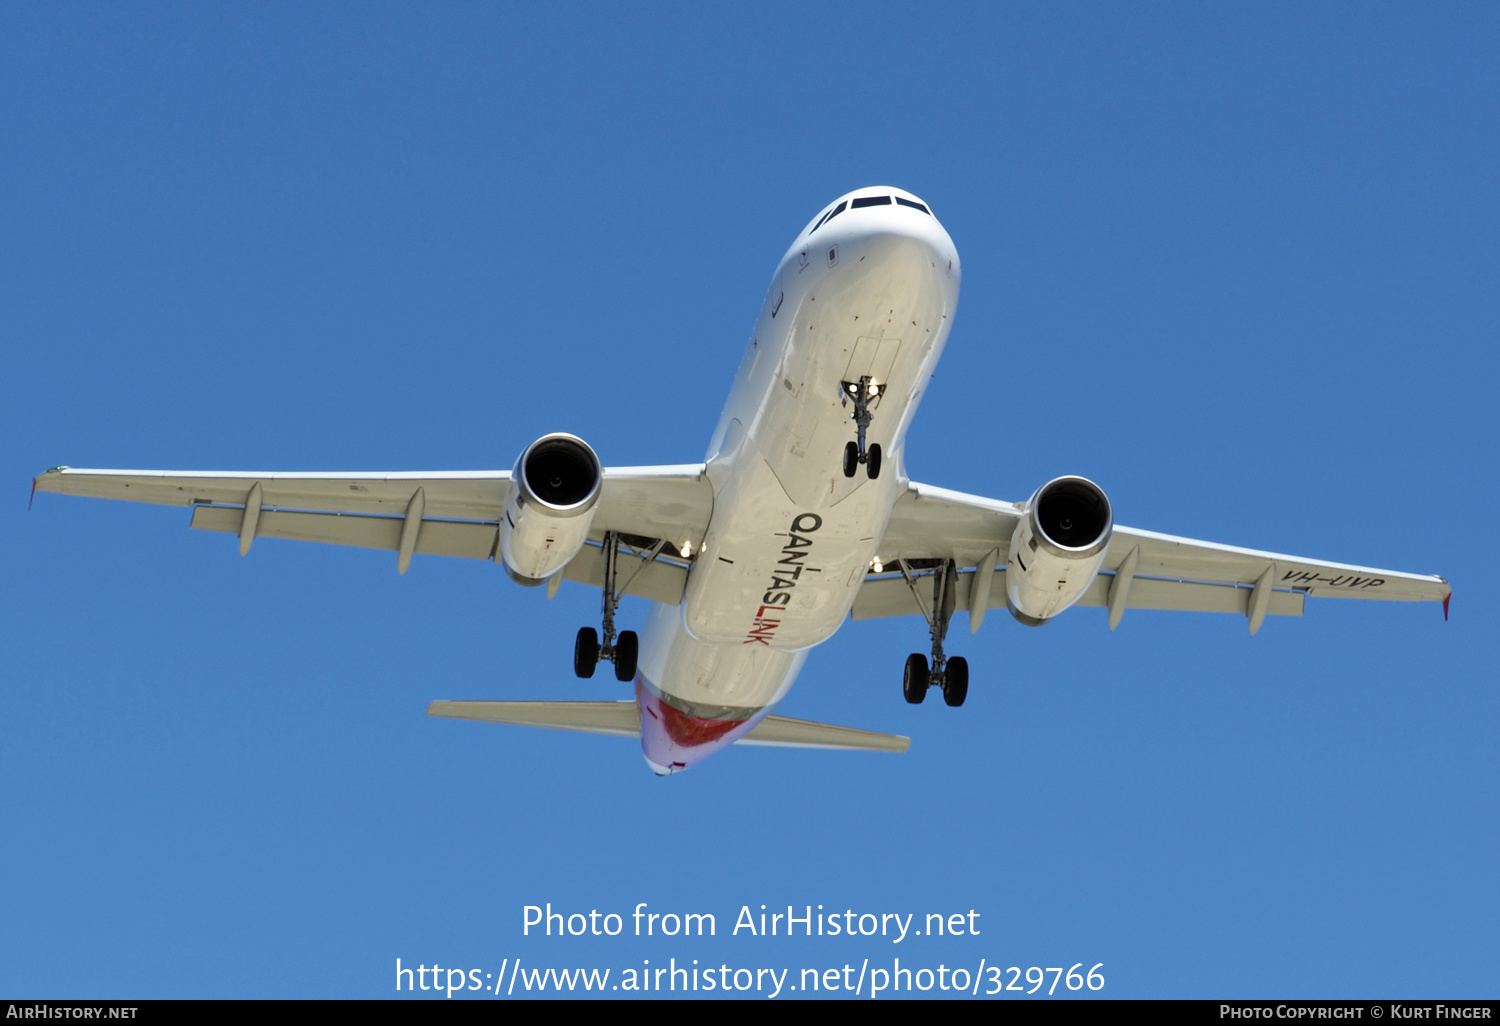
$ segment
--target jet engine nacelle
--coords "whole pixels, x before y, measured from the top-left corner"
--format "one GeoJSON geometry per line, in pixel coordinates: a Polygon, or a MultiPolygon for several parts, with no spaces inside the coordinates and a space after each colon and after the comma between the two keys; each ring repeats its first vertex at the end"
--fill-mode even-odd
{"type": "Polygon", "coordinates": [[[1099,487],[1083,477],[1068,476],[1055,479],[1038,490],[1026,504],[1025,512],[1013,534],[1006,570],[1007,605],[1013,615],[1021,624],[1039,626],[1073,604],[1084,594],[1097,575],[1112,536],[1112,511],[1107,498],[1099,487]]]}
{"type": "Polygon", "coordinates": [[[602,482],[602,465],[592,448],[579,438],[563,433],[553,433],[536,440],[522,452],[512,472],[500,526],[500,556],[508,575],[522,585],[536,586],[566,565],[584,547],[592,522],[602,482]]]}

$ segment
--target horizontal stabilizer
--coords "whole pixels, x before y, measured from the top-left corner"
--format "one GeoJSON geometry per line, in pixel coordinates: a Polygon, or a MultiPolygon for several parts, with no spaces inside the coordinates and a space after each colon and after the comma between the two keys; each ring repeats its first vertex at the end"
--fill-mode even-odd
{"type": "Polygon", "coordinates": [[[434,701],[428,706],[427,715],[631,737],[639,737],[639,715],[635,701],[434,701]]]}
{"type": "MultiPolygon", "coordinates": [[[[434,701],[428,706],[427,715],[633,737],[639,736],[639,715],[636,703],[628,700],[613,702],[502,701],[434,701]]],[[[736,743],[780,747],[905,752],[911,740],[905,737],[770,715],[736,743]]]]}
{"type": "Polygon", "coordinates": [[[835,725],[775,716],[769,716],[736,743],[749,745],[800,748],[840,749],[900,753],[906,751],[911,743],[909,737],[879,733],[835,725]]]}

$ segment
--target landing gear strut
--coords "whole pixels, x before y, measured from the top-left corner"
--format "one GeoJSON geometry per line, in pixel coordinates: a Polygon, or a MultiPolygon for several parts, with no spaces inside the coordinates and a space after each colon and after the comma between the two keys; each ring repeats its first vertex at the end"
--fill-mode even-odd
{"type": "Polygon", "coordinates": [[[865,465],[869,479],[877,479],[881,468],[882,450],[878,443],[866,445],[867,429],[873,418],[873,408],[878,405],[886,386],[873,384],[871,375],[863,375],[857,382],[841,381],[842,391],[854,402],[854,411],[850,417],[856,421],[858,438],[846,444],[843,465],[844,477],[853,478],[858,465],[865,465]]]}
{"type": "Polygon", "coordinates": [[[615,588],[621,541],[616,533],[607,531],[603,539],[604,573],[602,608],[603,643],[593,627],[581,627],[575,640],[574,667],[577,677],[592,678],[598,662],[613,661],[616,680],[627,682],[634,679],[637,668],[639,645],[637,633],[630,631],[616,632],[614,617],[622,594],[641,567],[655,559],[666,543],[662,540],[641,553],[642,562],[620,588],[615,588]]]}
{"type": "Polygon", "coordinates": [[[930,614],[917,591],[916,583],[903,561],[897,565],[928,621],[932,643],[930,668],[926,657],[919,653],[912,653],[906,661],[903,679],[903,694],[907,702],[917,704],[922,702],[930,685],[941,687],[946,705],[960,707],[966,698],[968,685],[968,666],[964,657],[946,657],[943,645],[956,602],[957,570],[954,561],[946,561],[933,576],[933,599],[930,614]]]}

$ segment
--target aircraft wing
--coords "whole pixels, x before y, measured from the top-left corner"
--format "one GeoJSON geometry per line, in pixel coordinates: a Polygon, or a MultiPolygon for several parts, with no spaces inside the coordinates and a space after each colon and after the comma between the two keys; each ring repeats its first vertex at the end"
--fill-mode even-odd
{"type": "MultiPolygon", "coordinates": [[[[1267,612],[1272,615],[1301,615],[1305,596],[1443,602],[1445,608],[1452,589],[1443,577],[1379,569],[1230,546],[1116,525],[1098,578],[1076,605],[1108,607],[1113,579],[1127,559],[1134,558],[1134,570],[1123,607],[1247,613],[1252,590],[1269,568],[1272,591],[1267,612]]],[[[1014,528],[1023,513],[1020,505],[913,483],[896,503],[877,552],[888,572],[868,577],[855,600],[854,619],[925,613],[926,589],[913,589],[903,575],[889,573],[900,561],[920,568],[935,560],[954,560],[962,572],[992,557],[999,566],[986,608],[1005,606],[1004,569],[1014,528]]],[[[956,591],[957,609],[966,609],[971,573],[960,573],[956,591]]]]}
{"type": "MultiPolygon", "coordinates": [[[[406,512],[419,488],[425,497],[414,552],[489,560],[495,559],[509,471],[361,473],[302,473],[99,470],[57,467],[35,478],[33,491],[192,507],[191,528],[240,534],[257,488],[260,507],[248,539],[242,538],[242,550],[256,538],[269,537],[399,551],[406,512]]],[[[643,540],[667,540],[672,553],[683,539],[701,539],[712,511],[713,493],[702,464],[605,469],[591,536],[597,543],[608,530],[643,540]]],[[[687,565],[661,558],[641,568],[624,592],[675,604],[682,594],[687,565]]],[[[604,562],[598,545],[586,547],[563,571],[566,578],[602,587],[604,562]]]]}

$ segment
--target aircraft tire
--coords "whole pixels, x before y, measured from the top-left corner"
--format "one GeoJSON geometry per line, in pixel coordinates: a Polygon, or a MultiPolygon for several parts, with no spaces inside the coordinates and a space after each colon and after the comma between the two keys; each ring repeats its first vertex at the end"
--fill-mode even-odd
{"type": "Polygon", "coordinates": [[[871,444],[867,452],[867,474],[869,479],[873,480],[878,478],[881,469],[882,449],[879,444],[871,444]]]}
{"type": "Polygon", "coordinates": [[[597,631],[591,627],[584,627],[579,630],[575,640],[574,667],[576,675],[581,678],[591,678],[597,666],[600,648],[597,631]]]}
{"type": "Polygon", "coordinates": [[[962,706],[966,698],[968,686],[968,669],[966,659],[962,657],[954,657],[949,659],[946,665],[942,690],[945,702],[950,707],[962,706]]]}
{"type": "Polygon", "coordinates": [[[907,658],[903,678],[903,695],[909,704],[920,704],[925,697],[930,680],[927,658],[919,653],[913,653],[907,658]]]}
{"type": "Polygon", "coordinates": [[[851,441],[846,444],[843,461],[843,470],[845,478],[851,478],[855,475],[858,464],[858,448],[855,442],[851,441]]]}
{"type": "Polygon", "coordinates": [[[638,635],[632,631],[622,631],[615,646],[614,665],[614,672],[617,680],[624,682],[632,681],[636,674],[638,658],[638,635]]]}

